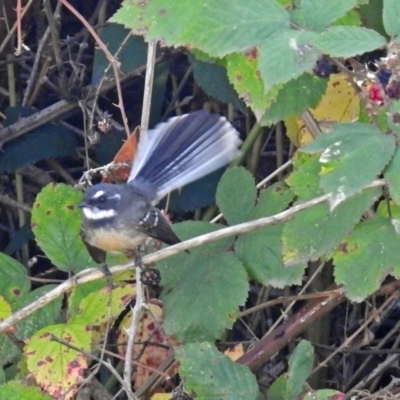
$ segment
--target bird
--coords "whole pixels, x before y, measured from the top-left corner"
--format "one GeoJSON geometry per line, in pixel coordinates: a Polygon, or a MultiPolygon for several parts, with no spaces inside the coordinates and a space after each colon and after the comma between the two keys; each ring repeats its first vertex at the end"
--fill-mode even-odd
{"type": "Polygon", "coordinates": [[[99,263],[105,263],[105,252],[119,252],[136,249],[150,237],[169,245],[177,244],[181,241],[174,231],[171,224],[157,207],[158,202],[172,191],[195,181],[228,164],[240,155],[240,146],[242,142],[237,131],[225,117],[203,110],[171,118],[166,122],[159,124],[153,129],[142,132],[139,139],[137,150],[127,182],[119,184],[101,183],[88,187],[79,206],[82,211],[82,237],[93,259],[99,263]]]}

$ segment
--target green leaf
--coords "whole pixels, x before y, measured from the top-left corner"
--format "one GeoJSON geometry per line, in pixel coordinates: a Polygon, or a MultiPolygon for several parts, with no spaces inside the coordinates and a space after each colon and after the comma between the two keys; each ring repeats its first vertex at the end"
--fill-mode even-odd
{"type": "Polygon", "coordinates": [[[400,2],[397,0],[383,0],[383,15],[382,13],[384,27],[387,34],[391,36],[396,36],[400,34],[400,2]]]}
{"type": "Polygon", "coordinates": [[[137,2],[124,2],[123,7],[113,16],[112,21],[121,23],[132,29],[134,33],[143,35],[148,39],[162,39],[167,45],[178,46],[183,45],[197,48],[213,56],[221,57],[227,54],[248,49],[259,44],[270,35],[288,25],[290,16],[284,8],[272,0],[265,0],[261,2],[257,0],[250,0],[245,3],[228,0],[221,0],[217,2],[210,0],[206,0],[199,2],[188,2],[184,0],[176,0],[172,2],[168,0],[159,0],[145,3],[137,2]]]}
{"type": "MultiPolygon", "coordinates": [[[[227,238],[218,240],[195,248],[190,250],[190,254],[183,252],[159,261],[156,265],[161,272],[163,291],[164,294],[175,287],[180,285],[182,280],[186,279],[186,275],[191,273],[194,264],[196,265],[197,260],[220,254],[225,252],[234,245],[234,237],[227,238]]],[[[173,227],[175,232],[182,241],[225,228],[223,225],[197,221],[185,221],[185,222],[174,224],[173,227]]]]}
{"type": "MultiPolygon", "coordinates": [[[[258,229],[248,233],[241,234],[235,243],[235,253],[245,265],[248,272],[251,277],[263,284],[282,288],[287,285],[300,284],[305,267],[305,265],[298,265],[291,268],[284,268],[282,253],[282,244],[281,237],[284,224],[258,229]]],[[[293,199],[293,194],[284,183],[279,183],[271,186],[261,194],[257,205],[249,215],[248,220],[252,220],[273,215],[284,210],[293,199]]]]}
{"type": "Polygon", "coordinates": [[[359,9],[362,21],[363,21],[363,25],[369,28],[374,30],[384,36],[386,35],[385,29],[384,29],[382,17],[383,11],[383,4],[382,0],[369,0],[366,4],[366,1],[359,9]]]}
{"type": "Polygon", "coordinates": [[[27,271],[25,267],[17,261],[4,253],[0,253],[0,293],[8,302],[12,304],[20,297],[24,295],[29,292],[30,288],[30,282],[27,275],[27,271]]]}
{"type": "Polygon", "coordinates": [[[0,399],[3,400],[19,399],[40,400],[54,400],[54,397],[51,397],[45,394],[37,387],[26,385],[18,381],[10,381],[5,384],[0,386],[0,399]]]}
{"type": "Polygon", "coordinates": [[[319,57],[320,53],[310,46],[311,41],[317,37],[317,33],[287,29],[276,33],[262,42],[259,53],[259,67],[264,83],[265,89],[268,90],[277,84],[284,83],[300,76],[305,72],[311,72],[319,57]]]}
{"type": "Polygon", "coordinates": [[[280,87],[276,86],[266,93],[263,81],[261,78],[258,63],[258,59],[257,50],[255,49],[246,54],[239,53],[235,53],[227,56],[227,68],[228,76],[238,94],[252,110],[258,119],[260,119],[277,95],[279,91],[280,87]]]}
{"type": "Polygon", "coordinates": [[[327,88],[328,80],[320,78],[314,75],[305,73],[296,79],[293,79],[286,83],[279,92],[276,98],[260,121],[262,125],[269,125],[285,119],[293,115],[297,115],[310,108],[316,108],[327,88]]]}
{"type": "Polygon", "coordinates": [[[216,196],[217,205],[230,225],[234,225],[246,221],[247,217],[255,204],[257,193],[254,179],[250,172],[242,167],[235,167],[227,170],[222,177],[218,186],[216,196]]]}
{"type": "Polygon", "coordinates": [[[333,400],[337,399],[337,400],[346,398],[345,397],[345,393],[330,389],[322,389],[315,391],[309,392],[302,397],[302,400],[333,400]]]}
{"type": "Polygon", "coordinates": [[[399,174],[400,168],[400,150],[397,145],[395,153],[387,169],[384,174],[384,176],[389,182],[388,189],[390,194],[396,203],[400,206],[400,172],[399,174]]]}
{"type": "Polygon", "coordinates": [[[387,40],[376,31],[362,27],[348,26],[335,26],[330,28],[329,28],[312,40],[312,45],[316,46],[321,52],[329,54],[332,57],[342,57],[347,58],[375,50],[385,45],[387,40]]]}
{"type": "Polygon", "coordinates": [[[268,399],[281,400],[288,400],[286,396],[286,392],[287,382],[288,378],[286,373],[277,378],[272,384],[268,390],[268,399]]]}
{"type": "Polygon", "coordinates": [[[331,132],[320,136],[311,143],[304,147],[301,151],[311,153],[324,151],[320,157],[321,169],[321,186],[325,193],[332,193],[330,202],[332,210],[345,199],[360,191],[374,180],[389,162],[395,151],[395,142],[394,137],[382,134],[378,128],[368,124],[353,123],[349,124],[337,124],[331,132]]]}
{"type": "Polygon", "coordinates": [[[218,100],[227,103],[231,103],[236,108],[244,112],[246,112],[242,102],[240,102],[232,84],[229,81],[226,68],[221,65],[211,62],[202,61],[189,56],[193,70],[194,77],[196,81],[208,95],[213,97],[218,100]]]}
{"type": "Polygon", "coordinates": [[[195,343],[180,347],[175,350],[176,356],[180,364],[180,369],[179,373],[185,382],[185,387],[189,392],[193,391],[196,395],[196,399],[201,400],[209,400],[213,399],[228,400],[257,400],[259,392],[255,376],[250,371],[246,366],[240,365],[218,352],[212,344],[208,343],[195,343]]]}
{"type": "Polygon", "coordinates": [[[343,237],[350,232],[359,221],[363,214],[373,203],[380,194],[380,190],[376,188],[368,189],[347,199],[330,212],[328,204],[320,204],[298,213],[289,221],[284,225],[282,237],[283,247],[283,258],[286,265],[293,265],[299,263],[317,259],[324,254],[332,250],[335,246],[339,244],[343,237]]]}
{"type": "Polygon", "coordinates": [[[348,12],[343,16],[334,22],[333,25],[337,26],[341,25],[358,26],[362,26],[362,23],[359,9],[353,9],[348,12]]]}
{"type": "Polygon", "coordinates": [[[287,399],[294,399],[301,394],[303,386],[306,380],[310,374],[312,369],[314,358],[314,351],[313,347],[310,342],[303,340],[296,346],[294,351],[289,360],[288,378],[287,385],[287,399]]]}
{"type": "Polygon", "coordinates": [[[35,235],[36,240],[49,259],[60,269],[66,271],[72,271],[76,272],[96,265],[87,251],[80,236],[80,213],[77,206],[82,197],[82,193],[69,186],[61,184],[57,185],[52,184],[47,186],[39,193],[34,204],[32,212],[32,229],[35,235]]]}
{"type": "Polygon", "coordinates": [[[221,337],[224,331],[232,327],[239,310],[239,306],[244,305],[248,294],[248,288],[247,275],[243,265],[234,255],[227,253],[197,257],[191,254],[191,262],[190,269],[181,277],[175,288],[163,295],[165,315],[165,322],[164,327],[167,333],[182,342],[204,341],[213,341],[221,337]]]}
{"type": "Polygon", "coordinates": [[[344,15],[357,5],[355,0],[338,0],[327,2],[316,0],[302,0],[300,7],[300,11],[301,17],[298,19],[301,21],[304,28],[318,31],[329,25],[344,15]]]}
{"type": "Polygon", "coordinates": [[[337,284],[344,284],[345,288],[346,294],[352,301],[361,301],[378,289],[383,279],[390,273],[396,277],[400,276],[400,263],[398,255],[399,249],[399,227],[400,223],[399,219],[391,220],[388,218],[374,218],[376,219],[366,221],[359,224],[351,234],[344,239],[337,247],[333,255],[335,268],[335,276],[337,284]]]}
{"type": "MultiPolygon", "coordinates": [[[[124,75],[145,64],[147,55],[147,46],[142,37],[136,36],[132,36],[130,29],[127,29],[120,25],[113,23],[107,23],[100,31],[99,35],[101,39],[107,47],[111,54],[116,54],[118,50],[117,59],[119,63],[119,69],[124,75]],[[129,34],[130,36],[126,41],[129,34]]],[[[105,77],[105,72],[110,64],[103,50],[96,48],[95,49],[92,78],[92,85],[98,84],[105,77]]],[[[110,78],[114,73],[112,68],[109,68],[106,76],[110,78]]]]}
{"type": "MultiPolygon", "coordinates": [[[[28,164],[34,163],[40,160],[51,158],[71,156],[75,156],[78,143],[77,138],[74,132],[63,126],[52,123],[48,123],[32,130],[27,134],[19,137],[5,144],[0,155],[0,174],[9,173],[28,164]]],[[[32,110],[21,107],[9,107],[5,112],[7,117],[5,126],[10,125],[15,122],[20,118],[30,116],[36,113],[32,110]]]]}
{"type": "MultiPolygon", "coordinates": [[[[311,260],[315,260],[335,247],[340,241],[359,221],[363,213],[381,193],[379,189],[369,189],[348,199],[339,205],[332,213],[327,203],[320,204],[295,214],[283,227],[282,241],[283,245],[282,254],[286,265],[293,265],[311,260]]],[[[286,180],[298,198],[298,204],[322,195],[322,191],[320,187],[318,174],[320,167],[318,156],[298,152],[294,159],[294,171],[286,180]]]]}

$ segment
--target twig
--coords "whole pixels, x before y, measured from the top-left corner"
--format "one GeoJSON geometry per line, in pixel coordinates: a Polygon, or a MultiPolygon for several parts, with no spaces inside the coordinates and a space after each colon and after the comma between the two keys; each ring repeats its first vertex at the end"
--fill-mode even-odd
{"type": "MultiPolygon", "coordinates": [[[[0,54],[1,54],[6,46],[13,35],[17,27],[17,22],[19,21],[16,21],[13,26],[10,30],[5,38],[2,42],[0,46],[0,54]]],[[[21,15],[21,19],[23,18],[26,13],[33,2],[33,0],[29,0],[28,2],[23,9],[21,15]]]]}
{"type": "Polygon", "coordinates": [[[21,29],[22,23],[22,17],[21,12],[22,14],[22,9],[21,0],[17,0],[17,4],[16,9],[15,8],[17,19],[16,17],[17,31],[17,48],[14,54],[17,56],[21,55],[22,51],[22,27],[21,29]]]}
{"type": "Polygon", "coordinates": [[[59,1],[53,15],[51,7],[50,0],[44,0],[44,9],[51,33],[52,36],[51,45],[53,49],[53,52],[56,63],[58,74],[58,82],[63,93],[65,97],[69,92],[67,84],[67,79],[65,69],[62,58],[60,49],[59,26],[57,26],[55,21],[60,17],[60,8],[61,3],[59,1]]]}
{"type": "Polygon", "coordinates": [[[148,129],[151,107],[152,94],[154,77],[155,63],[155,58],[157,45],[157,41],[153,40],[148,43],[148,49],[146,69],[145,82],[144,89],[143,106],[142,110],[141,127],[141,131],[147,131],[148,129]]]}
{"type": "Polygon", "coordinates": [[[37,51],[35,57],[34,63],[32,69],[32,71],[27,82],[27,86],[24,95],[22,103],[22,106],[26,106],[31,93],[33,88],[36,81],[37,70],[38,70],[40,63],[41,56],[45,45],[46,45],[48,38],[50,34],[50,28],[48,27],[45,32],[38,45],[37,51]]]}
{"type": "Polygon", "coordinates": [[[141,277],[141,270],[140,266],[136,266],[136,298],[135,305],[132,310],[132,318],[131,323],[127,331],[128,340],[126,348],[126,354],[124,366],[124,380],[125,384],[124,387],[126,391],[127,396],[131,398],[137,398],[132,391],[132,360],[134,344],[135,339],[138,326],[139,326],[140,318],[142,310],[145,305],[144,300],[143,286],[140,279],[141,277]]]}
{"type": "MultiPolygon", "coordinates": [[[[289,209],[272,216],[250,221],[196,237],[152,253],[143,257],[143,264],[150,264],[184,251],[217,240],[249,232],[255,229],[277,224],[285,221],[297,213],[329,200],[331,194],[327,194],[294,206],[289,209]]],[[[104,277],[103,272],[99,269],[89,269],[79,273],[74,277],[68,280],[30,304],[15,313],[0,323],[0,332],[4,331],[45,305],[57,298],[74,287],[81,284],[99,279],[104,277]]],[[[110,272],[113,274],[130,270],[135,266],[135,262],[129,262],[124,264],[115,266],[110,268],[110,272]]],[[[388,183],[384,180],[377,180],[364,188],[381,187],[388,183]]]]}
{"type": "MultiPolygon", "coordinates": [[[[48,107],[26,118],[21,118],[15,123],[7,127],[0,130],[0,150],[4,145],[4,144],[21,136],[41,126],[46,123],[54,121],[79,108],[79,105],[77,101],[61,100],[48,107]]],[[[142,73],[146,66],[141,66],[124,76],[124,81],[142,73]]],[[[108,82],[101,88],[100,93],[103,93],[115,87],[116,82],[112,81],[113,82],[108,82]]],[[[94,97],[98,89],[98,88],[89,87],[89,90],[85,98],[89,100],[94,97]]]]}
{"type": "MultiPolygon", "coordinates": [[[[132,310],[132,318],[130,326],[127,331],[128,339],[126,350],[126,356],[124,368],[124,376],[125,386],[130,389],[127,393],[128,396],[133,395],[132,390],[132,360],[134,343],[141,316],[142,310],[145,306],[144,294],[141,279],[141,266],[136,265],[136,300],[135,305],[132,310]]],[[[151,99],[153,86],[155,62],[155,58],[157,43],[156,41],[151,41],[148,46],[144,96],[143,105],[141,124],[141,129],[144,131],[148,129],[149,118],[151,106],[151,99]]]]}
{"type": "Polygon", "coordinates": [[[125,130],[128,137],[130,133],[130,130],[128,126],[127,119],[124,107],[123,98],[121,88],[121,84],[118,67],[118,62],[115,58],[110,52],[107,47],[94,30],[93,28],[79,12],[66,0],[60,0],[64,6],[70,10],[82,23],[91,34],[99,47],[105,54],[107,58],[110,62],[112,64],[118,97],[118,102],[117,106],[120,110],[125,130]]]}

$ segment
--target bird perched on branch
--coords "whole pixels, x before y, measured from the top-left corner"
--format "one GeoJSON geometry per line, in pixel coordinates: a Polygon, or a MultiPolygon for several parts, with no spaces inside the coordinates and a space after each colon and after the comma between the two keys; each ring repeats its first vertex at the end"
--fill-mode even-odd
{"type": "MultiPolygon", "coordinates": [[[[169,222],[156,206],[161,199],[172,191],[196,180],[228,164],[240,154],[239,148],[241,141],[236,130],[224,117],[204,111],[197,111],[192,113],[172,118],[166,122],[157,125],[154,129],[141,133],[137,151],[127,183],[123,184],[99,183],[88,188],[80,205],[82,209],[82,224],[84,241],[92,248],[99,249],[104,252],[113,251],[133,250],[146,241],[150,237],[171,245],[180,242],[169,222]]],[[[103,262],[106,254],[93,258],[98,262],[103,262]]]]}

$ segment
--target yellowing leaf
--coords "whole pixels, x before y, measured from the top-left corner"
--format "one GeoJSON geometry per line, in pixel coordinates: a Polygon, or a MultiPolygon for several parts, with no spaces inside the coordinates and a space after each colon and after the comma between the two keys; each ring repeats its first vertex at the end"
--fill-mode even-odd
{"type": "Polygon", "coordinates": [[[151,398],[151,400],[172,400],[171,393],[156,393],[158,394],[154,394],[151,398]]]}
{"type": "Polygon", "coordinates": [[[229,348],[223,353],[227,356],[233,361],[235,361],[239,358],[244,354],[243,344],[241,343],[231,348],[229,348]]]}
{"type": "MultiPolygon", "coordinates": [[[[350,122],[358,119],[360,108],[360,100],[353,86],[349,83],[345,74],[342,73],[338,74],[331,74],[327,89],[316,109],[310,110],[313,116],[323,131],[329,130],[332,124],[336,122],[350,122]]],[[[287,119],[285,122],[287,130],[287,135],[291,141],[295,146],[299,147],[312,141],[312,137],[310,133],[304,126],[303,122],[299,118],[294,116],[287,119]]]]}
{"type": "Polygon", "coordinates": [[[5,297],[0,296],[0,321],[1,321],[8,317],[12,314],[12,310],[10,304],[3,298],[5,297]]]}

